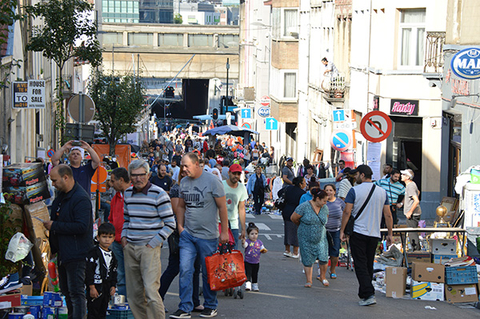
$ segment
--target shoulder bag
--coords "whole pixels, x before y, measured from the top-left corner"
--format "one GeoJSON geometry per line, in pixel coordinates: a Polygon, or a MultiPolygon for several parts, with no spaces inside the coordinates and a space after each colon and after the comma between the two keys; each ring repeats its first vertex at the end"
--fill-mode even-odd
{"type": "Polygon", "coordinates": [[[352,215],[351,215],[344,230],[344,234],[348,236],[350,236],[353,234],[355,221],[357,220],[365,208],[369,201],[375,189],[375,185],[374,183],[365,201],[362,206],[354,218],[352,215]]]}

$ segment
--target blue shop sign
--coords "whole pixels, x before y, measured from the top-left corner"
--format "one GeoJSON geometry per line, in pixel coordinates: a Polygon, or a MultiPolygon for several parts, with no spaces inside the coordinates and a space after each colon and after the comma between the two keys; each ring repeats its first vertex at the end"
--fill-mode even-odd
{"type": "Polygon", "coordinates": [[[480,49],[476,48],[467,48],[456,53],[453,57],[451,61],[451,68],[455,75],[461,78],[469,80],[480,79],[480,49]]]}

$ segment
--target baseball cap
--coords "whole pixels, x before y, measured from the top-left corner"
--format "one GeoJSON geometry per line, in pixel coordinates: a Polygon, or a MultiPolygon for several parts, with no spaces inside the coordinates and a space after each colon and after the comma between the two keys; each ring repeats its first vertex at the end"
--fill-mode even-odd
{"type": "Polygon", "coordinates": [[[402,170],[399,172],[403,175],[404,175],[408,176],[411,179],[415,178],[414,177],[414,172],[410,169],[404,169],[406,170],[402,170]]]}
{"type": "Polygon", "coordinates": [[[229,171],[230,172],[243,172],[243,171],[242,167],[238,164],[234,164],[230,166],[229,171]]]}
{"type": "Polygon", "coordinates": [[[293,161],[293,158],[291,157],[287,157],[286,161],[293,161]]]}
{"type": "Polygon", "coordinates": [[[357,173],[358,171],[361,175],[363,172],[363,174],[371,176],[373,173],[370,167],[367,165],[361,164],[363,165],[360,165],[355,169],[352,170],[348,173],[352,175],[357,173]]]}

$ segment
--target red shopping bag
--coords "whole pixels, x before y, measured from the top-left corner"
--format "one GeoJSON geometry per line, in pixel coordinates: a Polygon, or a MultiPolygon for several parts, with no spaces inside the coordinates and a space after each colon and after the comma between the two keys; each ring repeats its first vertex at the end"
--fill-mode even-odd
{"type": "Polygon", "coordinates": [[[238,250],[231,250],[229,245],[227,249],[228,244],[226,245],[222,245],[221,249],[212,255],[205,258],[207,272],[208,278],[208,282],[212,291],[217,291],[240,286],[247,280],[244,267],[244,261],[242,253],[238,250]]]}
{"type": "MultiPolygon", "coordinates": [[[[229,244],[233,247],[235,244],[235,239],[232,232],[230,228],[229,227],[228,232],[229,237],[228,244],[229,244]]],[[[221,233],[221,223],[219,223],[219,233],[221,233]]]]}

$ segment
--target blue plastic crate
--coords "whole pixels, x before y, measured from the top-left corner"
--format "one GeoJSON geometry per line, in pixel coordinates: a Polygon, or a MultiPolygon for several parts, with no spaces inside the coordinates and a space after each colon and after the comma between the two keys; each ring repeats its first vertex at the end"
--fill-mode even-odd
{"type": "Polygon", "coordinates": [[[24,305],[32,306],[39,305],[43,305],[43,296],[22,296],[21,299],[21,304],[24,305]]]}
{"type": "Polygon", "coordinates": [[[126,310],[112,309],[108,309],[106,318],[109,319],[134,319],[134,317],[130,309],[126,310]]]}
{"type": "Polygon", "coordinates": [[[445,267],[445,276],[446,284],[452,285],[461,284],[473,284],[478,283],[478,277],[476,269],[476,266],[469,266],[465,267],[445,267]]]}

